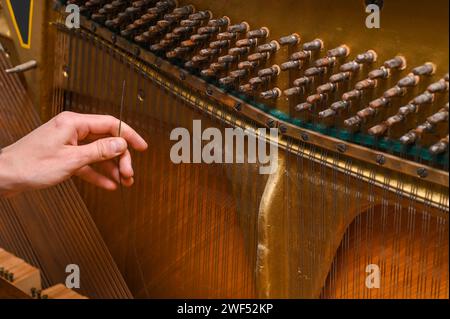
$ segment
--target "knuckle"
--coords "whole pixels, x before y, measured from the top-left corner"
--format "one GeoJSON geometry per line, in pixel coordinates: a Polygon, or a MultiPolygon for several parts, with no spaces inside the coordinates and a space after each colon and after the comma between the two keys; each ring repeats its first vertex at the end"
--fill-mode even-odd
{"type": "Polygon", "coordinates": [[[57,115],[54,119],[54,123],[56,127],[60,127],[65,126],[73,120],[74,113],[73,112],[65,111],[57,115]]]}
{"type": "Polygon", "coordinates": [[[106,142],[102,140],[98,140],[96,143],[98,155],[98,158],[101,160],[106,160],[108,157],[108,146],[106,142]]]}

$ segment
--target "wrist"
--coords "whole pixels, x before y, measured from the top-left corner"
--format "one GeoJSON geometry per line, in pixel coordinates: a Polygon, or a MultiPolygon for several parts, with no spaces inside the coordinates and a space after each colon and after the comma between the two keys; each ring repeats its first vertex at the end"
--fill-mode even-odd
{"type": "Polygon", "coordinates": [[[8,153],[7,148],[5,148],[0,150],[0,197],[7,196],[17,193],[19,190],[19,185],[18,176],[14,172],[14,164],[8,153]]]}

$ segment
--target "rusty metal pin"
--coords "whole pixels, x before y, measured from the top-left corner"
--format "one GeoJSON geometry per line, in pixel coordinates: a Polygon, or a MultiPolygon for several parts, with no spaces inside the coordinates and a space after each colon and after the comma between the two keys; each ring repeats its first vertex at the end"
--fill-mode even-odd
{"type": "Polygon", "coordinates": [[[286,36],[280,38],[279,43],[281,46],[289,45],[293,46],[299,44],[301,39],[299,35],[297,33],[293,33],[293,34],[286,36]]]}

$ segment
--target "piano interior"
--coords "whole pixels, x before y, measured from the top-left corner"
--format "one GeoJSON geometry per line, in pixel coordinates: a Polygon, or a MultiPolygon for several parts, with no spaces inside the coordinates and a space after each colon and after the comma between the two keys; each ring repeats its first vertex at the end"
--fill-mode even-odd
{"type": "MultiPolygon", "coordinates": [[[[62,111],[114,115],[136,129],[150,145],[147,153],[132,153],[136,174],[134,187],[110,193],[75,178],[49,189],[33,191],[10,198],[0,198],[0,247],[41,271],[42,290],[66,282],[66,265],[77,264],[81,271],[81,287],[73,291],[88,298],[214,298],[441,299],[449,297],[448,104],[448,0],[422,2],[402,0],[369,1],[295,0],[266,1],[244,0],[209,1],[197,0],[116,0],[21,1],[22,6],[30,5],[28,44],[17,31],[14,0],[2,0],[0,12],[0,148],[10,144],[62,111]],[[260,144],[276,146],[276,169],[268,174],[261,174],[263,163],[252,161],[250,140],[245,139],[240,163],[222,161],[174,163],[171,157],[173,129],[184,128],[193,137],[200,120],[202,129],[211,128],[225,136],[228,128],[258,132],[258,128],[276,129],[276,136],[256,134],[260,144]],[[79,27],[71,28],[67,18],[73,8],[80,10],[79,27]]],[[[0,276],[14,285],[13,271],[4,266],[0,276]]],[[[208,141],[199,138],[204,151],[208,141]]]]}

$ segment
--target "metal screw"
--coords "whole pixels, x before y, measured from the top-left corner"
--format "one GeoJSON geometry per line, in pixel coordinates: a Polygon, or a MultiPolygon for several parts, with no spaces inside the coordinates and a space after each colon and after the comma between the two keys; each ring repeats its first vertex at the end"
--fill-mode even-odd
{"type": "Polygon", "coordinates": [[[281,133],[284,134],[287,132],[287,127],[284,125],[280,125],[279,128],[281,133]]]}
{"type": "Polygon", "coordinates": [[[376,162],[380,165],[384,165],[386,163],[386,159],[384,155],[380,154],[377,154],[376,158],[376,162]]]}
{"type": "Polygon", "coordinates": [[[242,103],[238,102],[236,102],[234,108],[236,111],[241,111],[242,109],[242,103]]]}
{"type": "Polygon", "coordinates": [[[302,140],[306,142],[307,141],[309,140],[309,137],[307,133],[302,132],[301,134],[300,132],[300,136],[302,140]]]}
{"type": "Polygon", "coordinates": [[[338,144],[337,145],[337,150],[342,153],[345,153],[347,150],[347,146],[344,144],[340,144],[342,143],[338,144]]]}
{"type": "Polygon", "coordinates": [[[208,87],[206,89],[206,94],[210,96],[214,93],[213,92],[212,88],[208,87]]]}
{"type": "Polygon", "coordinates": [[[94,34],[96,32],[97,28],[97,27],[95,23],[92,23],[91,26],[91,30],[94,34]]]}
{"type": "Polygon", "coordinates": [[[418,168],[417,171],[418,176],[422,178],[426,178],[428,176],[428,172],[426,168],[420,167],[422,168],[418,168]]]}
{"type": "Polygon", "coordinates": [[[111,40],[113,44],[116,43],[117,39],[117,36],[114,34],[111,35],[111,40]]]}
{"type": "Polygon", "coordinates": [[[139,47],[135,47],[133,50],[133,52],[135,56],[139,56],[141,51],[140,52],[140,48],[139,47]]]}
{"type": "Polygon", "coordinates": [[[184,81],[186,78],[186,74],[184,72],[180,72],[180,77],[179,75],[180,80],[184,81]]]}
{"type": "Polygon", "coordinates": [[[272,119],[270,118],[266,121],[266,125],[270,128],[274,127],[275,123],[276,122],[272,119]]]}

